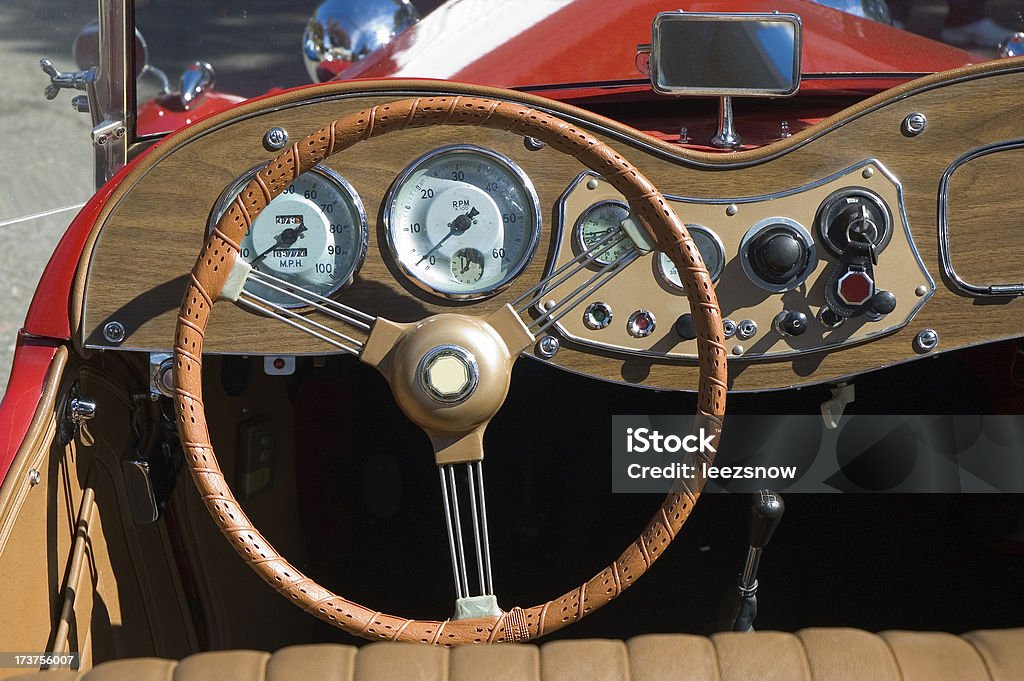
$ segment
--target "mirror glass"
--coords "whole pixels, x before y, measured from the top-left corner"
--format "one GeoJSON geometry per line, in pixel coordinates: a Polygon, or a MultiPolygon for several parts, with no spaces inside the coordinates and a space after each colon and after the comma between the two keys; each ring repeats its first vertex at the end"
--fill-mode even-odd
{"type": "Polygon", "coordinates": [[[654,21],[652,34],[651,79],[655,89],[660,92],[694,95],[735,96],[786,96],[796,93],[800,80],[800,18],[791,14],[709,14],[672,12],[660,14],[654,21]]]}

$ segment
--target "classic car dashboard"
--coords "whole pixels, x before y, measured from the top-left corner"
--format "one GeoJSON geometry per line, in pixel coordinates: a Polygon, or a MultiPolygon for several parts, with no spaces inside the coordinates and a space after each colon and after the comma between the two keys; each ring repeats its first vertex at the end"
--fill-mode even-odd
{"type": "MultiPolygon", "coordinates": [[[[1024,83],[1015,61],[985,65],[948,79],[937,76],[876,97],[788,140],[753,151],[721,156],[678,150],[620,124],[560,103],[511,92],[428,81],[389,81],[326,85],[267,98],[200,123],[166,140],[127,174],[98,219],[78,272],[79,342],[93,349],[167,350],[173,341],[176,312],[192,265],[209,229],[257,169],[276,154],[274,141],[284,135],[294,141],[350,112],[408,97],[463,93],[510,99],[561,115],[613,146],[655,183],[690,228],[714,279],[725,319],[732,389],[761,390],[832,381],[930,353],[1024,334],[1017,297],[997,296],[1002,305],[985,305],[948,282],[949,270],[969,281],[1020,281],[1015,261],[989,257],[994,252],[1021,253],[1011,220],[993,220],[991,188],[1012,182],[1024,123],[1016,122],[1014,94],[1024,83]],[[964,104],[984,102],[983,126],[964,104]],[[924,123],[920,131],[907,124],[916,113],[924,123]]],[[[438,126],[399,132],[362,142],[300,178],[251,225],[240,252],[258,273],[245,287],[252,294],[315,322],[320,312],[295,301],[281,281],[368,314],[406,323],[448,310],[483,315],[511,302],[528,318],[550,317],[531,353],[536,359],[599,378],[658,388],[692,389],[696,382],[695,345],[687,300],[670,261],[629,238],[629,210],[609,184],[571,158],[528,139],[491,129],[438,126]]],[[[312,336],[242,306],[222,302],[210,321],[206,352],[305,356],[339,351],[312,336]]],[[[1011,214],[1022,193],[1008,189],[999,212],[1011,214]]]]}

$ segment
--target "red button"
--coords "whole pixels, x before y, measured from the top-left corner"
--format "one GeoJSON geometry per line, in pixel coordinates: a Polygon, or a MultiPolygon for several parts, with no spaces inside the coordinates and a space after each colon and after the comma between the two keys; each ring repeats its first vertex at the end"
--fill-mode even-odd
{"type": "Polygon", "coordinates": [[[838,297],[849,306],[858,306],[864,304],[872,297],[874,290],[873,280],[865,272],[853,271],[842,276],[839,280],[837,286],[838,297]]]}

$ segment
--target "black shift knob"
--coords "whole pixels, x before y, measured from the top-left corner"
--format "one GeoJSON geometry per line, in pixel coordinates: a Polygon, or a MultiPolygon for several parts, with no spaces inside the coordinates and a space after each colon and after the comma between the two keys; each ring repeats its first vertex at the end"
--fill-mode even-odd
{"type": "Polygon", "coordinates": [[[749,538],[750,546],[754,548],[764,548],[769,542],[784,513],[785,505],[780,495],[768,490],[762,490],[752,495],[751,504],[751,522],[749,538]]]}

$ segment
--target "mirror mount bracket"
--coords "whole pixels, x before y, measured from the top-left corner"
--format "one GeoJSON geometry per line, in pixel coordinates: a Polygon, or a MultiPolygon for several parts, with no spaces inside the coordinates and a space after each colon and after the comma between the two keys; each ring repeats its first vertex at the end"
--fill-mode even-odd
{"type": "Polygon", "coordinates": [[[735,129],[732,96],[722,96],[719,101],[718,124],[717,132],[710,140],[711,145],[717,148],[735,150],[739,149],[742,145],[742,139],[735,129]]]}

